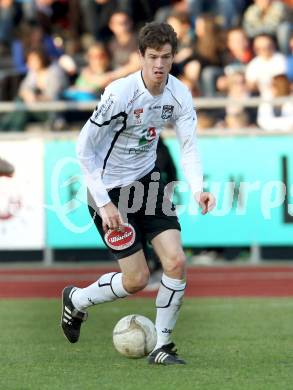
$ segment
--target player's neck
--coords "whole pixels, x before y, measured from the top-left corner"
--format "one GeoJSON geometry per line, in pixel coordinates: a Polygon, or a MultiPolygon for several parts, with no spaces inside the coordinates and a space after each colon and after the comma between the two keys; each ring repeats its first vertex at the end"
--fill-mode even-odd
{"type": "Polygon", "coordinates": [[[154,82],[153,80],[149,80],[142,72],[142,78],[145,86],[150,93],[151,95],[156,96],[160,95],[163,93],[167,80],[167,78],[166,78],[160,82],[154,82]]]}

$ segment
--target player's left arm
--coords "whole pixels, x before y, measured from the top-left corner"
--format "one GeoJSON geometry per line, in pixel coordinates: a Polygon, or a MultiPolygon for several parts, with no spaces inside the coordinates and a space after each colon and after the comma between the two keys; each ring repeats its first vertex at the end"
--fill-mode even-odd
{"type": "Polygon", "coordinates": [[[199,154],[197,147],[196,132],[197,119],[195,110],[194,109],[191,95],[188,91],[182,105],[180,114],[176,121],[176,133],[180,143],[181,153],[181,160],[184,173],[195,199],[202,209],[202,214],[205,214],[209,212],[215,207],[216,201],[214,195],[209,192],[203,191],[203,178],[202,167],[199,154]]]}

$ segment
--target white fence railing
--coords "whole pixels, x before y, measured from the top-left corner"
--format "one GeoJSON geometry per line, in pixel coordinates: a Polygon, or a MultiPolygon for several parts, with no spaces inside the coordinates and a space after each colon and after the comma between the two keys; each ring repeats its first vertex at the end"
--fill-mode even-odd
{"type": "MultiPolygon", "coordinates": [[[[29,104],[25,104],[20,102],[0,102],[0,113],[9,112],[28,110],[29,111],[37,111],[60,112],[68,110],[87,111],[93,110],[99,102],[99,100],[95,101],[87,102],[53,101],[55,102],[38,102],[29,104]]],[[[194,104],[197,109],[212,109],[223,108],[230,104],[240,104],[246,107],[257,107],[260,103],[269,101],[271,103],[275,106],[285,103],[289,100],[293,100],[293,95],[290,96],[278,98],[270,100],[264,99],[257,97],[253,97],[242,99],[232,99],[223,97],[209,98],[198,98],[194,99],[194,104]]]]}

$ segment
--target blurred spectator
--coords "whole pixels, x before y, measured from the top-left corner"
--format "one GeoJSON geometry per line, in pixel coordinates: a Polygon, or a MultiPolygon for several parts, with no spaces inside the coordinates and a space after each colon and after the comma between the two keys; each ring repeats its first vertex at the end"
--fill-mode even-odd
{"type": "Polygon", "coordinates": [[[287,57],[287,76],[290,82],[293,83],[293,34],[292,34],[289,41],[290,54],[287,57]]]}
{"type": "Polygon", "coordinates": [[[230,64],[243,64],[245,65],[252,59],[253,55],[248,38],[244,30],[240,26],[235,28],[231,29],[227,32],[227,41],[226,43],[228,51],[227,58],[227,62],[230,64]]]}
{"type": "Polygon", "coordinates": [[[223,50],[224,44],[223,35],[218,25],[217,25],[214,17],[208,15],[204,15],[197,18],[195,26],[195,31],[196,39],[194,47],[194,52],[193,59],[199,61],[201,66],[201,91],[204,96],[216,96],[216,79],[223,74],[223,59],[224,55],[223,50]]]}
{"type": "Polygon", "coordinates": [[[203,15],[201,14],[206,14],[215,15],[216,13],[217,4],[217,0],[186,0],[188,11],[191,16],[194,24],[197,18],[197,17],[203,15]]]}
{"type": "Polygon", "coordinates": [[[13,6],[13,0],[0,0],[0,41],[1,45],[5,45],[3,44],[9,45],[11,37],[13,25],[13,15],[14,11],[13,6]]]}
{"type": "Polygon", "coordinates": [[[113,34],[113,36],[109,42],[108,47],[109,52],[111,57],[111,65],[113,69],[126,65],[129,61],[133,53],[137,53],[137,40],[135,35],[132,29],[133,27],[133,22],[130,17],[126,12],[120,11],[116,11],[111,15],[109,23],[109,27],[113,34]]]}
{"type": "Polygon", "coordinates": [[[278,46],[281,52],[288,55],[288,44],[290,35],[292,28],[292,14],[291,10],[287,8],[285,4],[277,0],[254,0],[254,4],[249,7],[244,14],[243,23],[244,28],[250,38],[253,38],[260,34],[270,34],[277,38],[278,46]]]}
{"type": "Polygon", "coordinates": [[[49,56],[45,53],[43,49],[33,49],[28,53],[27,62],[28,72],[21,84],[19,92],[19,97],[26,103],[32,103],[38,101],[51,101],[58,100],[64,88],[67,84],[67,80],[64,73],[56,63],[51,63],[49,56]]]}
{"type": "Polygon", "coordinates": [[[63,95],[66,99],[73,100],[83,101],[96,100],[101,94],[103,90],[111,80],[111,78],[107,72],[110,70],[110,58],[105,46],[101,43],[96,43],[89,48],[86,57],[87,61],[87,65],[82,69],[73,86],[65,91],[63,95]]]}
{"type": "Polygon", "coordinates": [[[144,0],[120,0],[120,6],[124,11],[128,13],[135,22],[135,29],[138,30],[144,24],[147,22],[151,22],[154,18],[156,11],[163,6],[171,2],[168,0],[158,0],[154,1],[144,0]]]}
{"type": "Polygon", "coordinates": [[[224,75],[219,77],[217,81],[217,89],[222,92],[227,90],[227,75],[234,71],[244,71],[246,66],[253,57],[253,53],[251,49],[249,41],[244,31],[241,27],[235,27],[237,28],[230,29],[227,33],[226,39],[227,51],[225,60],[226,64],[224,68],[224,75]]]}
{"type": "Polygon", "coordinates": [[[216,124],[216,118],[210,110],[197,109],[197,131],[201,131],[213,129],[216,124]]]}
{"type": "Polygon", "coordinates": [[[159,22],[165,22],[171,13],[175,12],[179,12],[190,13],[189,7],[188,4],[188,0],[169,0],[165,1],[159,1],[159,3],[161,3],[159,7],[157,7],[157,11],[155,14],[154,19],[159,22]]]}
{"type": "Polygon", "coordinates": [[[62,0],[60,1],[56,0],[34,0],[35,13],[37,21],[43,29],[45,31],[49,34],[54,32],[54,26],[58,25],[64,29],[68,27],[67,17],[68,13],[68,0],[62,0]]]}
{"type": "Polygon", "coordinates": [[[37,23],[37,17],[36,0],[15,0],[16,4],[17,2],[21,8],[22,20],[22,22],[30,24],[31,23],[37,23]]]}
{"type": "Polygon", "coordinates": [[[124,77],[140,68],[140,63],[137,45],[137,41],[136,36],[132,28],[133,22],[129,15],[122,11],[117,11],[112,14],[109,22],[109,26],[113,34],[113,36],[108,45],[108,48],[110,53],[112,72],[107,74],[113,80],[124,77]]]}
{"type": "MultiPolygon", "coordinates": [[[[27,62],[28,72],[27,74],[21,83],[18,94],[18,98],[22,101],[27,104],[43,101],[53,101],[58,100],[67,84],[67,79],[61,68],[55,63],[51,63],[47,54],[41,49],[35,49],[28,52],[27,62]]],[[[26,124],[30,121],[44,121],[49,119],[49,114],[47,113],[40,112],[18,111],[4,116],[0,122],[0,130],[5,131],[9,130],[16,131],[24,131],[26,124]]]]}
{"type": "Polygon", "coordinates": [[[45,52],[50,58],[52,60],[58,59],[63,53],[63,48],[57,46],[53,39],[49,34],[45,33],[41,27],[35,24],[28,25],[24,23],[18,27],[17,36],[13,41],[12,46],[12,56],[14,68],[20,73],[26,73],[27,69],[26,62],[26,55],[30,50],[37,49],[42,47],[45,52]]]}
{"type": "MultiPolygon", "coordinates": [[[[97,41],[105,42],[109,40],[112,36],[111,32],[109,28],[109,21],[112,14],[117,8],[121,9],[119,0],[81,0],[80,5],[82,14],[82,18],[84,26],[86,32],[90,33],[95,39],[97,41]]],[[[126,10],[127,12],[127,5],[126,10]]]]}
{"type": "Polygon", "coordinates": [[[194,20],[199,16],[204,13],[210,13],[217,16],[220,21],[223,28],[227,29],[238,25],[241,19],[242,12],[247,4],[247,0],[188,0],[189,10],[194,20]]]}
{"type": "Polygon", "coordinates": [[[63,40],[66,39],[66,42],[70,43],[71,54],[80,51],[80,38],[82,30],[82,22],[80,4],[80,0],[18,0],[18,2],[22,4],[22,13],[24,21],[29,24],[37,24],[46,34],[50,35],[54,38],[63,40]]]}
{"type": "Polygon", "coordinates": [[[245,76],[243,72],[232,69],[227,74],[227,97],[232,100],[227,103],[226,108],[225,121],[228,128],[232,128],[232,123],[235,122],[237,128],[246,127],[256,121],[256,110],[253,108],[245,108],[242,101],[250,97],[250,92],[246,83],[245,76]]]}
{"type": "Polygon", "coordinates": [[[68,81],[69,85],[70,84],[74,83],[78,75],[78,68],[74,58],[71,56],[67,54],[64,54],[60,56],[57,63],[64,72],[67,77],[68,81]]]}
{"type": "Polygon", "coordinates": [[[200,96],[199,80],[200,76],[201,67],[199,62],[195,60],[187,62],[183,67],[183,70],[179,78],[189,89],[191,92],[193,97],[197,97],[200,96]]]}
{"type": "Polygon", "coordinates": [[[167,23],[171,25],[177,34],[178,42],[178,47],[177,51],[173,65],[177,68],[172,70],[172,74],[175,75],[180,74],[182,70],[182,67],[185,61],[192,56],[192,43],[193,45],[192,36],[192,32],[191,25],[188,13],[175,11],[171,13],[167,19],[167,23]]]}
{"type": "Polygon", "coordinates": [[[232,130],[241,130],[246,128],[250,125],[249,118],[248,114],[240,108],[237,108],[235,105],[234,107],[229,109],[226,114],[224,123],[225,123],[224,127],[227,129],[232,130]]]}
{"type": "Polygon", "coordinates": [[[232,99],[241,101],[242,100],[246,99],[250,96],[250,92],[246,83],[245,76],[243,72],[235,70],[236,69],[232,69],[226,73],[227,79],[228,80],[227,87],[227,96],[232,99]]]}
{"type": "Polygon", "coordinates": [[[218,0],[216,1],[217,7],[217,13],[220,17],[222,19],[222,23],[221,24],[223,28],[227,29],[238,26],[241,20],[243,11],[244,11],[247,5],[248,1],[246,0],[218,0]]]}
{"type": "Polygon", "coordinates": [[[13,29],[15,24],[19,21],[20,15],[20,9],[16,3],[12,0],[0,0],[0,55],[4,50],[9,48],[13,34],[13,29]]]}
{"type": "Polygon", "coordinates": [[[259,126],[264,130],[269,131],[288,131],[293,130],[293,103],[292,98],[290,101],[290,84],[288,78],[284,75],[278,75],[273,77],[271,87],[272,98],[283,97],[288,97],[288,101],[279,106],[275,106],[269,102],[265,102],[260,105],[258,111],[257,122],[259,126]]]}
{"type": "Polygon", "coordinates": [[[264,98],[269,93],[270,95],[270,85],[273,76],[280,74],[285,74],[287,65],[286,62],[286,58],[283,54],[276,52],[274,40],[268,35],[263,34],[258,36],[254,39],[253,46],[256,56],[256,57],[251,60],[247,66],[246,71],[246,78],[249,88],[253,92],[259,92],[264,98]]]}
{"type": "Polygon", "coordinates": [[[75,24],[75,27],[79,25],[79,21],[77,17],[79,10],[79,2],[76,0],[24,0],[22,5],[23,13],[24,17],[27,22],[38,23],[46,33],[53,33],[59,30],[68,30],[65,32],[70,33],[71,31],[72,25],[75,24]]]}

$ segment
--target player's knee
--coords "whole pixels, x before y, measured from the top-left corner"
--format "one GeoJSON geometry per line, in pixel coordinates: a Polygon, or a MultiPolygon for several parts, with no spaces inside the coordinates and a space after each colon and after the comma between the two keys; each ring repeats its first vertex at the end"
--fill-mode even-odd
{"type": "Polygon", "coordinates": [[[150,274],[149,275],[149,271],[146,267],[145,269],[138,273],[139,274],[129,276],[129,277],[126,276],[124,280],[124,287],[128,292],[132,294],[141,290],[146,287],[148,283],[150,274]]]}
{"type": "Polygon", "coordinates": [[[165,263],[164,270],[167,274],[173,275],[177,277],[181,277],[185,272],[186,262],[186,258],[182,250],[178,252],[173,254],[169,257],[167,262],[165,263]]]}

